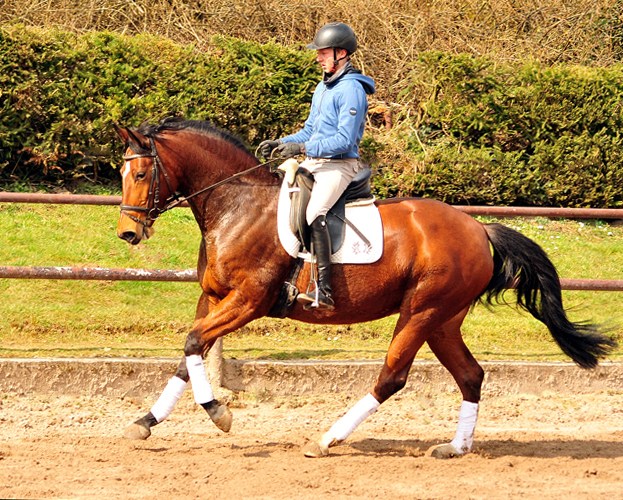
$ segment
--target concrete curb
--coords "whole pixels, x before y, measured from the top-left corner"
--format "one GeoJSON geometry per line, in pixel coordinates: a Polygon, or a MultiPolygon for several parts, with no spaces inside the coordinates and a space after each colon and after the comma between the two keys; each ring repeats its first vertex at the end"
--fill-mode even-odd
{"type": "MultiPolygon", "coordinates": [[[[156,396],[161,392],[178,365],[180,359],[160,358],[141,359],[115,358],[64,359],[41,358],[33,359],[10,359],[0,359],[0,392],[76,395],[88,395],[143,398],[156,396]]],[[[360,361],[277,361],[227,360],[223,361],[222,386],[233,391],[261,392],[267,391],[275,395],[292,396],[332,393],[366,394],[372,387],[382,367],[382,360],[360,361]]],[[[498,396],[514,394],[542,394],[546,392],[565,394],[596,392],[606,390],[623,391],[623,362],[606,362],[593,371],[582,370],[572,363],[546,362],[480,362],[486,374],[483,389],[484,396],[498,396]]],[[[458,392],[456,384],[446,370],[436,361],[415,361],[405,391],[431,392],[458,392]]]]}

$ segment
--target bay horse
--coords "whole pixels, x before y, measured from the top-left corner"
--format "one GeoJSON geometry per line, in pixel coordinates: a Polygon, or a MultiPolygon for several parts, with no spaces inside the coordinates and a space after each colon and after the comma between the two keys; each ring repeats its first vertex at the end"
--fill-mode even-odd
{"type": "MultiPolygon", "coordinates": [[[[471,306],[477,301],[498,302],[507,288],[514,288],[517,304],[545,324],[564,353],[583,368],[592,368],[617,345],[593,324],[569,322],[564,309],[557,270],[541,247],[520,233],[500,224],[484,224],[442,202],[419,197],[376,201],[382,219],[384,242],[383,256],[373,264],[333,265],[335,310],[305,310],[298,302],[286,317],[313,324],[349,324],[371,321],[391,315],[399,315],[383,366],[372,390],[317,440],[308,442],[302,451],[309,457],[325,456],[382,403],[404,387],[415,356],[425,342],[457,383],[463,397],[454,440],[431,450],[431,455],[442,459],[471,452],[484,373],[462,339],[461,326],[471,306]]],[[[228,407],[215,399],[202,360],[217,339],[269,314],[295,261],[280,245],[277,227],[277,203],[281,181],[234,137],[206,122],[166,119],[155,125],[145,124],[135,130],[114,126],[126,147],[122,177],[123,194],[117,236],[134,245],[153,234],[153,223],[161,213],[178,204],[180,196],[187,198],[202,235],[198,260],[198,275],[202,292],[179,366],[150,412],[124,430],[127,438],[146,439],[154,426],[168,416],[191,381],[195,402],[204,407],[216,426],[228,432],[233,418],[228,407]]],[[[305,263],[296,282],[299,289],[310,280],[310,265],[305,263]]]]}

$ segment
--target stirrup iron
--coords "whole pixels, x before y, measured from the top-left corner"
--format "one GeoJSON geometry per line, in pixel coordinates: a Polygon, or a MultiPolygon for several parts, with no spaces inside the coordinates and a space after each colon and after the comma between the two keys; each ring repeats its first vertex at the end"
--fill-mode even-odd
{"type": "Polygon", "coordinates": [[[302,309],[306,310],[316,309],[320,307],[319,300],[319,289],[318,284],[316,280],[312,280],[308,286],[307,291],[305,295],[309,295],[313,293],[314,297],[313,302],[304,304],[302,309]],[[312,284],[316,287],[311,293],[310,291],[312,284]]]}

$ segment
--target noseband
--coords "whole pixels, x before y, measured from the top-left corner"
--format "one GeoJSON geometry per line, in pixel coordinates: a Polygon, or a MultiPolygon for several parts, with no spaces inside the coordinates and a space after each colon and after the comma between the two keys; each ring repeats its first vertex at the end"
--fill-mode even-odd
{"type": "Polygon", "coordinates": [[[122,155],[124,160],[131,160],[141,158],[153,158],[147,206],[135,206],[123,204],[120,205],[121,214],[126,216],[135,222],[146,228],[149,223],[158,219],[161,214],[200,194],[218,187],[231,181],[241,176],[267,165],[283,159],[284,158],[274,158],[238,173],[185,197],[180,197],[179,193],[174,192],[168,175],[158,155],[154,139],[150,136],[148,136],[152,150],[148,153],[141,153],[129,155],[122,155]],[[160,198],[160,173],[162,173],[169,189],[170,196],[165,202],[165,206],[159,208],[160,198]],[[127,211],[133,211],[146,213],[146,218],[142,220],[127,211]]]}

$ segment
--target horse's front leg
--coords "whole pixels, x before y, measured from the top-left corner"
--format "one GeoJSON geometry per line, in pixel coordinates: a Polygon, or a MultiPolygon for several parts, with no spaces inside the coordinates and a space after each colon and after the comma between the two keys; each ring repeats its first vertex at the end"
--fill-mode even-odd
{"type": "MultiPolygon", "coordinates": [[[[170,380],[158,399],[146,415],[129,425],[124,432],[125,438],[141,440],[147,439],[151,434],[151,428],[165,420],[170,414],[179,400],[183,395],[190,379],[188,372],[188,361],[185,355],[180,362],[175,374],[170,380]]],[[[226,432],[230,430],[232,419],[231,413],[227,406],[219,403],[213,395],[211,386],[208,381],[205,393],[209,395],[202,405],[218,428],[226,432]]],[[[194,367],[202,372],[205,378],[205,371],[202,360],[198,360],[201,366],[194,367]]]]}
{"type": "Polygon", "coordinates": [[[142,440],[147,439],[151,434],[151,428],[164,420],[168,417],[186,389],[189,379],[186,364],[186,359],[184,356],[178,366],[175,376],[171,378],[161,395],[148,413],[128,426],[124,432],[124,437],[131,439],[142,440]]]}
{"type": "Polygon", "coordinates": [[[246,324],[262,315],[258,311],[258,304],[246,299],[244,295],[238,291],[234,290],[214,306],[206,317],[195,321],[194,325],[186,340],[184,351],[187,376],[191,383],[195,402],[204,408],[217,427],[225,432],[230,431],[232,420],[232,414],[227,406],[218,402],[215,398],[211,385],[208,379],[203,361],[203,357],[220,337],[238,329],[246,324]]]}
{"type": "MultiPolygon", "coordinates": [[[[124,432],[124,436],[130,439],[143,440],[148,438],[151,434],[151,428],[165,420],[170,414],[185,391],[189,382],[189,378],[185,356],[183,356],[176,370],[175,374],[170,380],[158,399],[151,409],[149,413],[134,422],[127,427],[124,432]]],[[[197,307],[193,327],[207,316],[212,305],[213,307],[218,302],[214,297],[209,294],[204,292],[200,297],[197,307]]]]}
{"type": "Polygon", "coordinates": [[[228,432],[231,426],[232,416],[227,406],[219,403],[214,397],[213,391],[207,377],[203,363],[203,355],[208,352],[219,337],[239,328],[256,317],[255,308],[243,301],[239,295],[233,292],[221,301],[204,292],[200,298],[195,321],[186,341],[185,354],[177,368],[175,375],[170,379],[165,389],[148,414],[139,419],[126,428],[124,436],[131,439],[147,439],[151,434],[151,428],[167,418],[185,391],[188,382],[192,380],[193,392],[197,403],[204,407],[215,424],[223,431],[228,432]]]}

